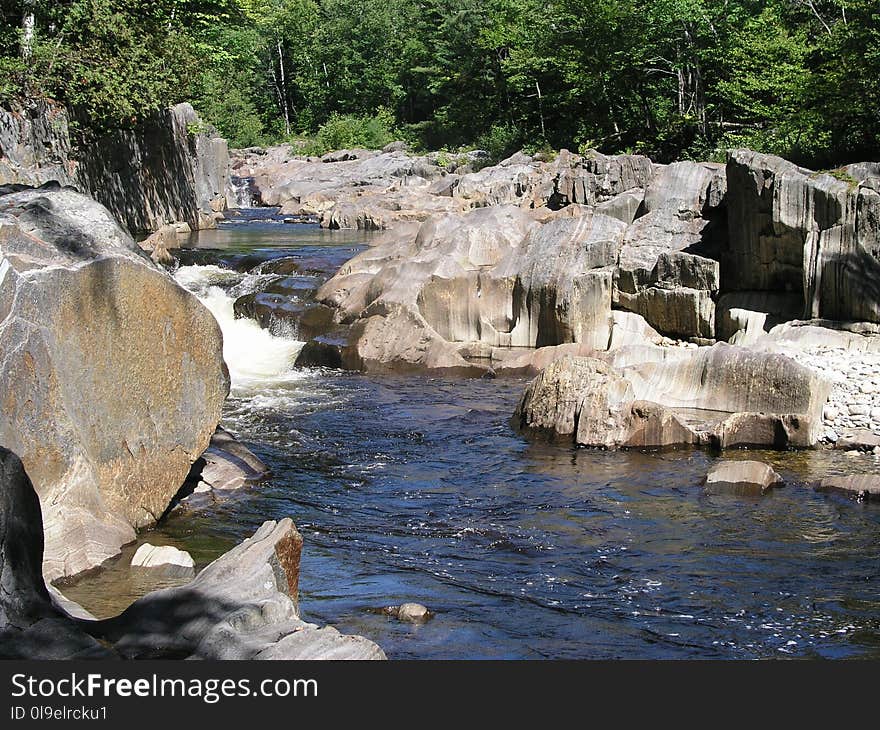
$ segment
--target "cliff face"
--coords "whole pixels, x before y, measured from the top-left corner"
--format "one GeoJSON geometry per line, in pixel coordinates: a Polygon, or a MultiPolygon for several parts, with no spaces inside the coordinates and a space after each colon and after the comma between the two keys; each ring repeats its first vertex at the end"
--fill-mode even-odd
{"type": "Polygon", "coordinates": [[[214,227],[217,213],[226,208],[226,192],[229,176],[229,159],[226,141],[204,125],[190,104],[182,104],[158,112],[134,129],[116,132],[81,150],[71,151],[66,113],[60,108],[47,103],[39,103],[29,110],[0,111],[0,184],[40,185],[53,180],[89,194],[108,208],[117,220],[131,231],[153,231],[171,222],[186,222],[194,229],[214,227]]]}
{"type": "Polygon", "coordinates": [[[37,186],[53,180],[65,185],[73,184],[75,166],[70,157],[70,145],[67,115],[63,109],[45,102],[37,102],[27,108],[18,108],[11,110],[0,109],[0,185],[17,184],[37,186]]]}
{"type": "Polygon", "coordinates": [[[101,140],[83,153],[77,172],[78,186],[104,205],[131,231],[154,231],[169,222],[186,222],[194,229],[214,227],[216,214],[226,208],[226,189],[229,173],[229,160],[226,140],[207,130],[190,104],[183,103],[159,112],[135,129],[117,132],[101,140]]]}

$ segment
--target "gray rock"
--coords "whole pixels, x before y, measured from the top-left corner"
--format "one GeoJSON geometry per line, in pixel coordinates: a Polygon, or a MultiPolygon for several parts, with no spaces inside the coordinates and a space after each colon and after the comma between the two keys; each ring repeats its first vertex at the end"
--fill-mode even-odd
{"type": "Polygon", "coordinates": [[[5,395],[0,420],[0,441],[20,454],[42,502],[46,534],[45,571],[49,580],[99,565],[135,538],[135,529],[151,524],[163,513],[213,434],[230,384],[222,356],[222,337],[216,321],[200,302],[149,261],[103,206],[73,191],[37,189],[0,197],[0,348],[6,355],[0,367],[0,387],[5,395]]]}
{"type": "Polygon", "coordinates": [[[386,145],[381,151],[385,153],[396,152],[407,152],[409,149],[409,145],[403,141],[397,140],[386,145]]]}
{"type": "Polygon", "coordinates": [[[155,231],[169,222],[187,222],[193,230],[216,227],[216,214],[226,209],[229,181],[229,159],[227,143],[211,128],[204,124],[191,105],[184,103],[155,113],[135,128],[116,132],[80,152],[76,185],[107,207],[117,219],[131,231],[155,231]]]}
{"type": "Polygon", "coordinates": [[[776,292],[750,292],[732,292],[721,295],[716,306],[716,338],[743,346],[748,346],[753,344],[779,324],[800,317],[802,310],[802,299],[799,295],[776,292]]]}
{"type": "Polygon", "coordinates": [[[650,181],[645,192],[644,213],[626,230],[615,280],[614,302],[621,307],[641,314],[653,327],[666,334],[687,337],[715,338],[715,306],[713,298],[719,288],[719,265],[707,255],[714,254],[717,244],[713,230],[713,218],[717,204],[711,193],[722,171],[719,166],[684,162],[663,167],[650,181]]]}
{"type": "Polygon", "coordinates": [[[782,483],[782,478],[769,466],[763,463],[755,461],[723,461],[713,466],[707,476],[705,485],[708,492],[718,494],[725,493],[748,496],[759,496],[782,483]]]}
{"type": "Polygon", "coordinates": [[[740,290],[790,291],[801,295],[806,317],[854,321],[880,322],[880,292],[875,284],[880,278],[880,199],[875,168],[868,165],[853,169],[863,174],[862,179],[842,180],[827,174],[814,173],[779,158],[746,150],[735,150],[730,153],[727,167],[729,218],[729,249],[724,258],[724,288],[740,290]]]}
{"type": "Polygon", "coordinates": [[[65,110],[49,101],[32,99],[26,108],[13,106],[9,109],[0,108],[0,185],[22,184],[28,186],[39,186],[51,181],[66,185],[72,184],[71,146],[68,129],[68,117],[65,110]]]}

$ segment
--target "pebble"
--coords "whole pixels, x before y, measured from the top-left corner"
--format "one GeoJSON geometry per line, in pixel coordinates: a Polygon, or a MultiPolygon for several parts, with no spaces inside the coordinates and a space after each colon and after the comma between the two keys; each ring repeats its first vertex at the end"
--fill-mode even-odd
{"type": "Polygon", "coordinates": [[[840,434],[854,428],[866,428],[880,435],[880,351],[856,351],[818,346],[804,349],[794,347],[782,349],[785,354],[831,381],[832,387],[830,395],[823,411],[824,431],[823,442],[832,443],[837,442],[840,434]]]}
{"type": "Polygon", "coordinates": [[[422,623],[427,621],[431,616],[430,611],[423,605],[415,603],[404,603],[398,609],[397,614],[397,618],[402,621],[413,623],[422,623]]]}

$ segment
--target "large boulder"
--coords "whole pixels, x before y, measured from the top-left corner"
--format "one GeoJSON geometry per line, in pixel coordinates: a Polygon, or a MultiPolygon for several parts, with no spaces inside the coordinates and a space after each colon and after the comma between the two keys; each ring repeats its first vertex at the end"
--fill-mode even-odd
{"type": "Polygon", "coordinates": [[[722,283],[725,290],[755,290],[793,293],[801,298],[804,317],[834,320],[880,322],[880,171],[876,165],[864,163],[830,173],[815,173],[777,157],[748,150],[734,150],[729,155],[727,167],[729,220],[729,247],[723,256],[722,283]]]}
{"type": "Polygon", "coordinates": [[[69,189],[38,189],[0,196],[0,389],[4,395],[0,409],[0,441],[20,454],[42,502],[46,537],[44,574],[51,580],[97,566],[135,538],[135,529],[151,524],[162,514],[215,431],[230,382],[222,357],[222,335],[214,318],[200,302],[149,261],[103,206],[69,189]]]}
{"type": "MultiPolygon", "coordinates": [[[[58,594],[50,594],[42,575],[43,535],[39,501],[20,459],[10,451],[0,446],[0,659],[22,659],[113,658],[115,654],[93,637],[79,630],[69,614],[60,608],[60,604],[70,605],[58,594]]],[[[86,614],[77,606],[77,613],[86,614]]]]}
{"type": "Polygon", "coordinates": [[[670,411],[657,404],[636,400],[631,385],[619,372],[603,361],[593,358],[575,358],[566,356],[552,363],[528,385],[514,415],[514,424],[523,430],[542,433],[554,439],[573,440],[577,445],[610,449],[637,447],[660,447],[699,443],[700,437],[670,411]]]}
{"type": "Polygon", "coordinates": [[[491,286],[482,285],[478,295],[501,291],[504,295],[503,310],[511,313],[506,328],[510,336],[497,343],[512,346],[539,347],[573,342],[586,343],[597,349],[607,349],[610,336],[613,270],[618,258],[621,242],[626,225],[617,219],[589,212],[580,216],[553,219],[529,232],[523,243],[505,257],[486,277],[491,286]]]}
{"type": "Polygon", "coordinates": [[[815,445],[821,433],[822,410],[830,390],[830,383],[787,357],[719,344],[711,348],[688,349],[635,346],[597,354],[589,358],[567,356],[553,362],[527,386],[514,417],[515,424],[528,431],[543,431],[581,445],[607,448],[667,446],[697,444],[726,448],[739,446],[804,447],[815,445]]]}

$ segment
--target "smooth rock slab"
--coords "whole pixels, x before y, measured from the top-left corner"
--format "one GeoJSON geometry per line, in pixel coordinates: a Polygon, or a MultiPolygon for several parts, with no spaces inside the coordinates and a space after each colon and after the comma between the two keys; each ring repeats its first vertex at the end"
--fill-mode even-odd
{"type": "Polygon", "coordinates": [[[715,494],[732,494],[744,496],[759,496],[782,483],[782,477],[769,466],[761,462],[753,461],[723,461],[715,465],[707,475],[705,484],[707,492],[715,494]]]}

